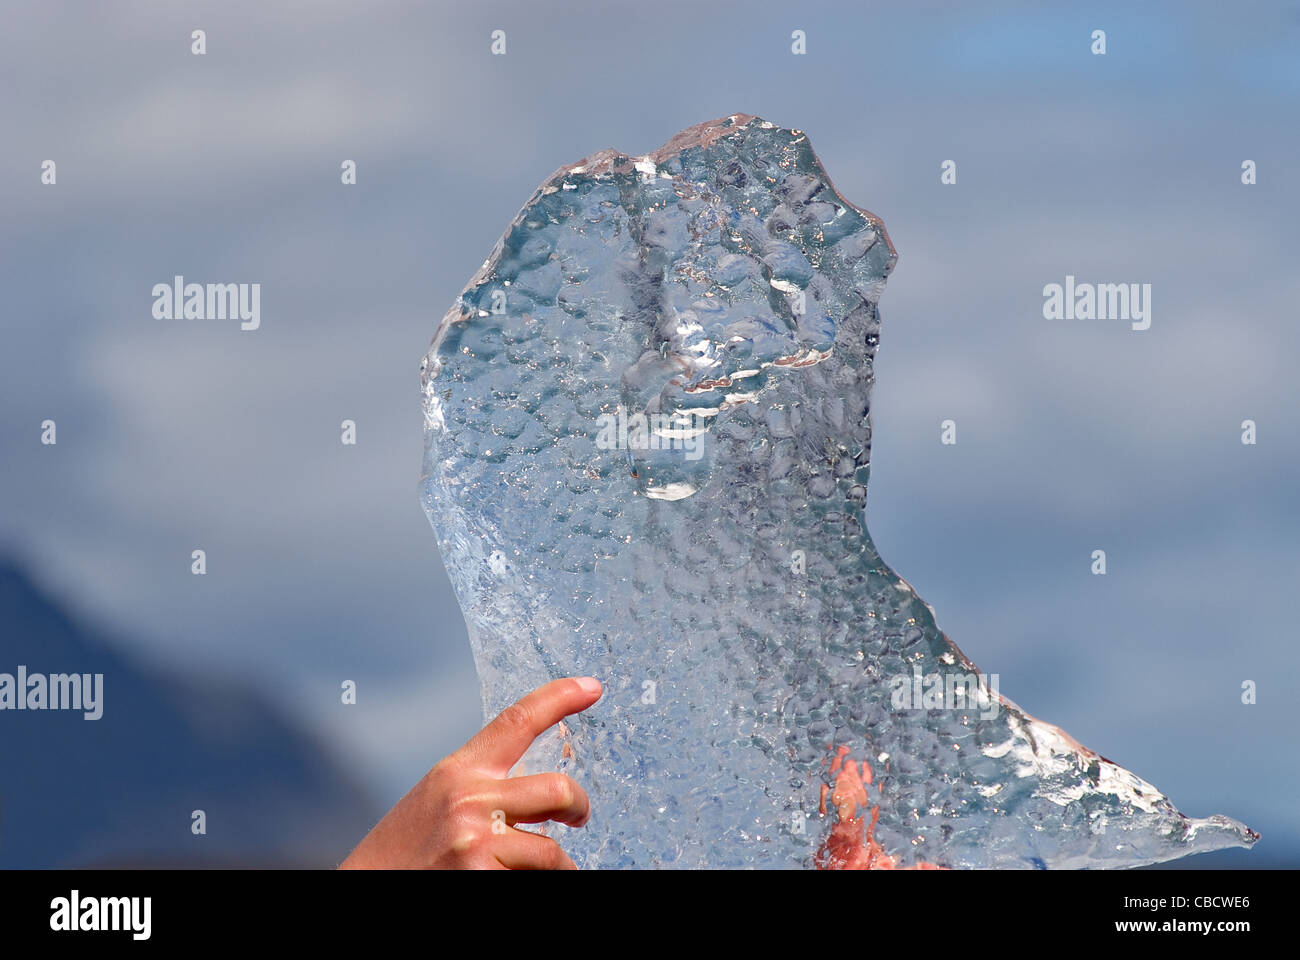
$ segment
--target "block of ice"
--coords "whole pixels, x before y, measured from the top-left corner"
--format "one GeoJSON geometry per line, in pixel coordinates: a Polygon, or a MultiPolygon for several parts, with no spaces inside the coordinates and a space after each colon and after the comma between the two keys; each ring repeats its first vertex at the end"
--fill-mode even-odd
{"type": "Polygon", "coordinates": [[[426,448],[421,494],[466,621],[488,717],[536,685],[566,675],[595,675],[607,685],[603,701],[529,750],[520,770],[565,769],[587,786],[594,808],[588,827],[556,835],[581,867],[1037,867],[1129,866],[1255,841],[1256,835],[1228,817],[1187,818],[1154,787],[1014,706],[937,627],[934,612],[878,555],[866,530],[865,507],[871,448],[870,393],[880,322],[877,303],[897,256],[881,221],[838,194],[802,132],[739,114],[687,129],[651,156],[631,157],[607,149],[559,170],[538,188],[439,325],[422,369],[426,448]]]}

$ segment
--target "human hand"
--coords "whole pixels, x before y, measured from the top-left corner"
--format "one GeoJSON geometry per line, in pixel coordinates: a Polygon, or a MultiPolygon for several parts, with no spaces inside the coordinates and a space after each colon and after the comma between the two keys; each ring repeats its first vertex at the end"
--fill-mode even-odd
{"type": "Polygon", "coordinates": [[[512,778],[506,775],[536,738],[567,716],[585,710],[599,699],[603,689],[595,678],[563,678],[544,684],[508,707],[462,747],[436,764],[379,822],[340,865],[340,869],[577,869],[573,862],[552,838],[514,829],[515,824],[554,821],[581,828],[590,817],[587,793],[569,776],[555,772],[512,778]]]}

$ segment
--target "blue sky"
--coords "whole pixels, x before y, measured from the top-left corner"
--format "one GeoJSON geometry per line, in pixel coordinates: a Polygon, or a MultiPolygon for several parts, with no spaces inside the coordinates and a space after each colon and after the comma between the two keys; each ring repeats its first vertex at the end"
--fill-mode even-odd
{"type": "Polygon", "coordinates": [[[1300,112],[1300,6],[953,4],[320,3],[32,4],[12,15],[0,43],[0,208],[4,325],[0,544],[84,616],[113,628],[137,656],[252,682],[333,746],[346,765],[387,802],[479,726],[477,693],[463,625],[416,494],[422,447],[417,368],[437,321],[538,182],[558,166],[605,147],[646,153],[687,125],[739,111],[805,130],[840,192],[884,219],[900,258],[882,299],[868,523],[882,555],[937,611],[940,626],[1022,706],[1156,784],[1190,815],[1232,814],[1265,834],[1242,864],[1298,861],[1294,696],[1300,418],[1296,406],[1300,112]],[[178,274],[202,282],[261,282],[263,328],[242,333],[235,322],[154,320],[150,288],[178,274]],[[1065,278],[1153,284],[1152,329],[1134,333],[1125,322],[1044,320],[1041,288],[1065,278]],[[38,444],[43,419],[58,421],[58,446],[38,444]],[[358,681],[358,705],[339,705],[341,680],[358,681]],[[193,548],[208,551],[208,575],[189,575],[193,548]],[[957,420],[958,444],[939,444],[939,421],[957,420]],[[342,419],[357,421],[358,445],[339,445],[342,419]],[[489,55],[491,30],[507,31],[507,55],[489,55]],[[1107,550],[1108,575],[1090,575],[1090,553],[1107,550]],[[342,160],[357,161],[357,186],[339,184],[342,160]],[[57,186],[39,183],[43,160],[58,162],[57,186]],[[1244,418],[1258,422],[1257,445],[1239,443],[1244,418]],[[194,28],[207,30],[207,55],[189,53],[194,28]],[[808,55],[790,54],[792,30],[807,32],[808,55]],[[1107,31],[1107,55],[1089,53],[1093,29],[1107,31]],[[1257,705],[1239,703],[1245,679],[1260,684],[1257,705]],[[940,162],[957,162],[957,185],[940,184],[940,162]],[[1258,184],[1240,184],[1242,160],[1257,162],[1258,184]]]}

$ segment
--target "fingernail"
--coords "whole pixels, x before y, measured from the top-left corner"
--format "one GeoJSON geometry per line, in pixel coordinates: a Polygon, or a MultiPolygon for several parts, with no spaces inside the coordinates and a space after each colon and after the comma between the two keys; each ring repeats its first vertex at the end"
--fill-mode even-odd
{"type": "Polygon", "coordinates": [[[592,677],[581,677],[575,679],[584,692],[590,693],[599,693],[602,689],[602,684],[596,679],[592,677]]]}

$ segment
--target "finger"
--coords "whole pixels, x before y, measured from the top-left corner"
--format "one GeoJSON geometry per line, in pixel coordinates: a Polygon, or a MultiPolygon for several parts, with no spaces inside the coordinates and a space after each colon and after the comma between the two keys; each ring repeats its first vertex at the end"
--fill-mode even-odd
{"type": "Polygon", "coordinates": [[[500,802],[509,823],[534,823],[554,821],[573,827],[582,827],[590,818],[590,802],[585,790],[570,777],[559,773],[545,773],[499,781],[500,802]]]}
{"type": "Polygon", "coordinates": [[[600,682],[592,678],[563,678],[548,683],[536,689],[505,709],[457,752],[464,759],[495,776],[504,777],[535,739],[566,716],[582,711],[598,700],[602,692],[600,682]]]}
{"type": "Polygon", "coordinates": [[[577,870],[576,865],[553,839],[519,830],[511,829],[505,834],[493,838],[492,851],[497,861],[503,866],[510,869],[553,870],[577,870]]]}

